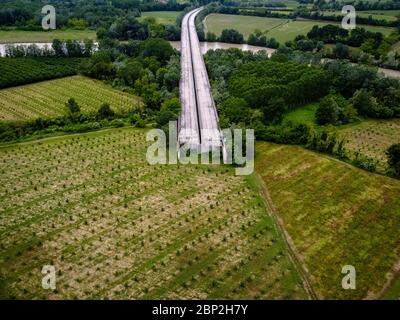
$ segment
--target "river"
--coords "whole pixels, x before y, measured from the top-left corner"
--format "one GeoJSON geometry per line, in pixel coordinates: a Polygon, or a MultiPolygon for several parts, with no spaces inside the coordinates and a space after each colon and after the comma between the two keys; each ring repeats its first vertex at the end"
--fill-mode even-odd
{"type": "MultiPolygon", "coordinates": [[[[267,48],[258,46],[254,46],[246,44],[233,44],[218,42],[201,42],[200,44],[203,55],[209,50],[221,49],[236,48],[247,51],[257,52],[263,50],[267,51],[269,55],[270,55],[276,51],[275,49],[267,48]]],[[[180,50],[180,41],[170,41],[170,43],[175,49],[180,50]]],[[[51,49],[51,43],[35,43],[39,48],[43,48],[46,46],[51,49]]],[[[6,47],[7,44],[0,44],[0,56],[4,56],[6,47]]],[[[28,46],[33,43],[14,43],[11,45],[18,46],[16,45],[28,46]]]]}
{"type": "MultiPolygon", "coordinates": [[[[248,51],[257,52],[262,50],[266,50],[269,56],[277,50],[258,46],[254,46],[246,44],[234,44],[218,42],[201,42],[200,45],[203,55],[209,50],[222,49],[236,48],[240,49],[244,51],[248,51]]],[[[378,68],[378,72],[388,77],[400,78],[400,71],[391,69],[382,68],[378,68]]],[[[180,50],[180,41],[170,41],[171,44],[175,49],[180,50]]],[[[51,48],[51,43],[34,43],[40,48],[46,47],[51,48]]],[[[0,44],[0,56],[4,56],[5,50],[7,44],[0,44]]],[[[28,46],[33,43],[15,43],[12,45],[21,45],[28,46]]]]}
{"type": "MultiPolygon", "coordinates": [[[[258,52],[263,50],[267,52],[269,56],[273,54],[276,50],[276,49],[267,48],[259,46],[254,46],[246,44],[235,44],[219,42],[200,42],[200,47],[203,54],[204,54],[209,50],[223,49],[236,48],[246,51],[258,52]]],[[[175,49],[180,50],[180,42],[178,41],[170,41],[171,44],[175,49]]]]}

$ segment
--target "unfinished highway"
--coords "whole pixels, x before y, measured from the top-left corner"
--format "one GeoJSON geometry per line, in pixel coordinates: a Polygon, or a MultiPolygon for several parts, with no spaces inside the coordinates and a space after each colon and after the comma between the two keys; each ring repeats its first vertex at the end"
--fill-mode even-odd
{"type": "Polygon", "coordinates": [[[195,25],[195,20],[197,15],[203,9],[199,8],[192,11],[185,15],[182,22],[181,49],[181,70],[180,95],[182,110],[179,122],[179,133],[178,138],[180,145],[187,145],[191,149],[195,149],[202,153],[217,149],[221,149],[223,145],[222,137],[218,122],[218,115],[213,98],[210,84],[207,72],[201,51],[195,25]]]}

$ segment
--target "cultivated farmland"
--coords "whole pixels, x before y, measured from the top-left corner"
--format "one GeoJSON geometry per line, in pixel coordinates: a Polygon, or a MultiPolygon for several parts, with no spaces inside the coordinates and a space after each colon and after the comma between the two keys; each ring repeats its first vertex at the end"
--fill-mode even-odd
{"type": "Polygon", "coordinates": [[[361,170],[331,158],[294,146],[277,145],[270,143],[258,143],[256,169],[262,177],[268,190],[277,214],[282,218],[282,223],[290,236],[297,251],[309,271],[309,277],[318,296],[328,299],[358,299],[367,297],[372,298],[380,297],[383,287],[392,276],[391,271],[398,270],[400,255],[400,181],[361,170]],[[343,290],[341,284],[342,277],[341,270],[346,265],[355,266],[357,274],[357,290],[343,290]]]}
{"type": "Polygon", "coordinates": [[[234,168],[225,166],[177,165],[148,165],[145,158],[146,152],[145,131],[126,128],[38,141],[0,149],[1,173],[0,199],[0,260],[1,298],[36,298],[63,299],[82,298],[134,299],[167,298],[175,299],[204,298],[295,299],[307,297],[299,277],[290,261],[281,238],[267,212],[255,181],[234,175],[234,168]],[[41,267],[48,264],[55,265],[57,273],[57,291],[49,293],[41,287],[41,267]]]}
{"type": "Polygon", "coordinates": [[[108,103],[116,111],[128,110],[133,108],[137,108],[141,105],[141,101],[138,97],[116,90],[100,81],[80,76],[74,76],[65,78],[53,80],[22,86],[0,90],[0,120],[24,120],[33,119],[39,117],[46,118],[64,114],[66,110],[65,105],[69,98],[74,98],[81,107],[83,112],[95,112],[103,102],[108,103]]]}
{"type": "Polygon", "coordinates": [[[7,58],[0,58],[0,88],[4,88],[36,82],[74,75],[77,74],[78,68],[83,59],[81,58],[15,58],[11,59],[7,58]]]}
{"type": "MultiPolygon", "coordinates": [[[[266,33],[267,38],[274,38],[279,42],[283,44],[287,41],[292,40],[298,35],[306,35],[311,30],[314,25],[323,26],[329,24],[338,24],[334,22],[328,22],[309,20],[292,21],[287,19],[271,18],[221,14],[211,14],[204,19],[204,23],[206,30],[215,33],[216,35],[220,35],[223,29],[235,29],[242,33],[246,39],[256,28],[266,33]]],[[[364,25],[359,25],[367,30],[375,32],[381,32],[383,35],[387,35],[395,29],[392,28],[364,25]]]]}
{"type": "Polygon", "coordinates": [[[378,162],[378,169],[384,171],[387,167],[387,158],[384,152],[393,144],[400,143],[400,119],[394,119],[392,120],[370,120],[364,121],[358,124],[346,127],[340,131],[340,136],[345,138],[345,148],[353,154],[359,153],[375,160],[378,162]]]}

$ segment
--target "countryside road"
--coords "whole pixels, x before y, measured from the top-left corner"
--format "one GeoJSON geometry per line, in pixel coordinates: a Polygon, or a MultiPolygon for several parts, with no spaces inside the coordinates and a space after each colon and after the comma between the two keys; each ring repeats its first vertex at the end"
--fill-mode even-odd
{"type": "Polygon", "coordinates": [[[182,22],[181,51],[181,68],[180,97],[182,108],[181,115],[179,121],[179,134],[178,138],[180,145],[187,145],[191,149],[195,149],[204,152],[222,148],[222,137],[218,122],[218,115],[212,95],[211,88],[207,72],[201,51],[195,25],[195,21],[196,17],[202,8],[191,11],[185,15],[182,22]]]}

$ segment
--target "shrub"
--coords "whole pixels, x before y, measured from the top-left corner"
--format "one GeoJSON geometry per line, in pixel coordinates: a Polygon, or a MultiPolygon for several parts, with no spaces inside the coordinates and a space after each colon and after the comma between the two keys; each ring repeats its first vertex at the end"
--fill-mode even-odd
{"type": "Polygon", "coordinates": [[[97,114],[97,118],[98,120],[107,119],[112,117],[115,115],[114,111],[113,111],[108,103],[103,103],[99,108],[97,114]]]}
{"type": "Polygon", "coordinates": [[[393,176],[400,177],[400,143],[396,144],[394,144],[387,149],[386,154],[388,158],[388,163],[390,168],[390,172],[393,176]]]}

